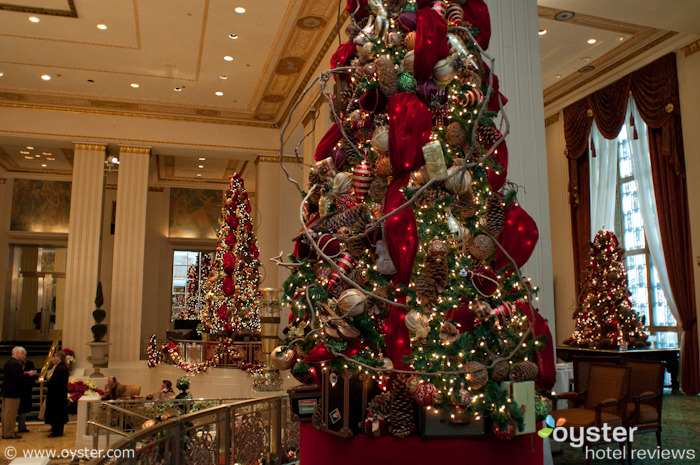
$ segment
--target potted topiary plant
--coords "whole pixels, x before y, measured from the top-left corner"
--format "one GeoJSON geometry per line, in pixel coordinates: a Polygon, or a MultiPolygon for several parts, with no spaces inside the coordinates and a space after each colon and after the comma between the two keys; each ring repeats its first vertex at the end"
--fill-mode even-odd
{"type": "Polygon", "coordinates": [[[91,328],[93,335],[93,341],[89,342],[90,352],[90,356],[87,360],[93,365],[94,371],[89,377],[105,377],[100,371],[100,367],[106,367],[108,362],[108,348],[110,343],[103,340],[107,332],[107,326],[102,323],[106,315],[105,310],[101,309],[104,301],[101,282],[98,281],[95,301],[96,309],[91,313],[96,323],[91,328]]]}

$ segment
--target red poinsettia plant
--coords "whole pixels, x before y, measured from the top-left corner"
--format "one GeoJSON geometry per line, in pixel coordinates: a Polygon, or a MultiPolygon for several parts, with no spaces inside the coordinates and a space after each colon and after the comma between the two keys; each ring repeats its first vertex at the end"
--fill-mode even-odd
{"type": "Polygon", "coordinates": [[[90,393],[95,393],[101,396],[104,394],[104,391],[96,387],[93,381],[73,380],[75,381],[69,381],[68,386],[68,400],[72,403],[76,403],[84,395],[90,393]]]}

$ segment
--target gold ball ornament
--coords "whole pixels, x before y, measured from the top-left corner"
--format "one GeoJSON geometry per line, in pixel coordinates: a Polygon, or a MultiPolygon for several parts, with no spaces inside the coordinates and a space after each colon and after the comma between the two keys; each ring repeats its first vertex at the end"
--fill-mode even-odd
{"type": "Polygon", "coordinates": [[[357,289],[348,289],[342,293],[336,302],[337,307],[341,314],[341,315],[356,316],[364,312],[366,306],[367,298],[362,292],[357,289]]]}
{"type": "Polygon", "coordinates": [[[488,303],[481,301],[477,301],[472,303],[472,308],[474,315],[475,319],[482,322],[488,320],[491,316],[493,311],[491,307],[488,303]]]}
{"type": "Polygon", "coordinates": [[[333,189],[335,194],[340,195],[348,193],[352,190],[353,182],[351,176],[343,172],[339,172],[341,173],[337,173],[333,179],[333,189]]]}
{"type": "MultiPolygon", "coordinates": [[[[373,147],[376,151],[384,153],[389,151],[389,127],[384,125],[382,126],[377,126],[374,131],[372,135],[371,143],[373,147]]],[[[391,171],[388,172],[391,174],[391,171]]]]}
{"type": "Polygon", "coordinates": [[[472,179],[471,174],[468,169],[456,166],[452,166],[447,171],[450,177],[445,180],[445,187],[450,193],[458,195],[464,194],[470,190],[472,179]]]}
{"type": "Polygon", "coordinates": [[[440,60],[434,65],[433,72],[433,78],[437,84],[441,86],[445,86],[449,84],[454,78],[456,73],[452,64],[452,61],[446,58],[440,60]]]}
{"type": "Polygon", "coordinates": [[[409,31],[404,37],[404,45],[409,51],[413,51],[415,48],[416,36],[416,32],[414,31],[409,31]]]}
{"type": "Polygon", "coordinates": [[[471,254],[475,259],[480,260],[485,260],[491,257],[495,251],[495,245],[492,239],[484,234],[478,235],[473,238],[469,246],[469,250],[471,254]]]}
{"type": "Polygon", "coordinates": [[[428,244],[427,251],[429,256],[434,257],[443,257],[447,254],[448,248],[446,242],[439,239],[436,235],[433,240],[428,244]]]}
{"type": "Polygon", "coordinates": [[[408,73],[414,74],[414,69],[415,55],[413,50],[412,50],[408,52],[407,52],[403,60],[404,68],[408,73]]]}
{"type": "Polygon", "coordinates": [[[285,370],[289,369],[294,365],[296,352],[292,349],[279,346],[272,350],[270,358],[271,363],[272,367],[278,370],[285,370]]]}
{"type": "MultiPolygon", "coordinates": [[[[391,176],[392,172],[391,162],[389,156],[385,154],[381,154],[383,155],[378,156],[375,162],[375,173],[380,176],[386,177],[391,176]]],[[[387,147],[388,149],[388,142],[387,147]]]]}

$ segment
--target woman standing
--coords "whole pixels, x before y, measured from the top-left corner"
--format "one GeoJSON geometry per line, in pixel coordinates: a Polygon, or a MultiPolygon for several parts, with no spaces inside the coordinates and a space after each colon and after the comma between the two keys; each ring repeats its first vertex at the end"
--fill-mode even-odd
{"type": "Polygon", "coordinates": [[[60,350],[54,355],[53,361],[55,368],[47,386],[48,389],[46,401],[45,423],[51,425],[52,431],[48,437],[59,437],[63,436],[64,425],[68,422],[68,390],[69,370],[65,362],[66,355],[64,351],[60,350]]]}

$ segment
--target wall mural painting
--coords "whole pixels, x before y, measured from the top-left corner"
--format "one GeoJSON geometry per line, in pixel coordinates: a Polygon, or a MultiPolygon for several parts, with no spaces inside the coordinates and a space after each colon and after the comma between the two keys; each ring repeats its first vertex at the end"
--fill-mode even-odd
{"type": "Polygon", "coordinates": [[[217,238],[218,221],[221,211],[221,205],[223,194],[222,190],[196,189],[170,188],[169,236],[181,238],[217,238]]]}
{"type": "Polygon", "coordinates": [[[16,179],[13,186],[13,195],[10,230],[15,231],[69,233],[69,222],[71,191],[71,183],[60,181],[47,181],[16,179]]]}

